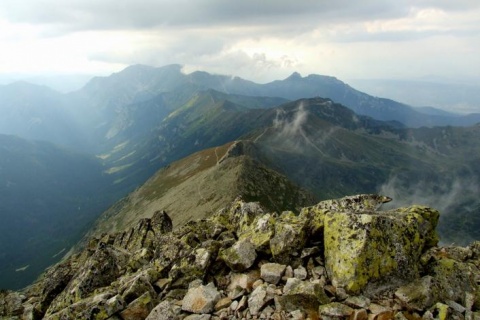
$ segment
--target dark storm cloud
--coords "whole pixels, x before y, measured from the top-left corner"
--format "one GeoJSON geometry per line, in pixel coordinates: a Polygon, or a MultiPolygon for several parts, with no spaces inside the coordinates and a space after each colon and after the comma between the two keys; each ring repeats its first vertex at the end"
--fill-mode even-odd
{"type": "Polygon", "coordinates": [[[480,5],[479,1],[432,1],[395,1],[373,0],[360,1],[342,0],[316,0],[288,1],[284,0],[270,1],[247,0],[239,1],[211,0],[160,0],[71,0],[67,1],[49,0],[2,0],[0,13],[12,21],[39,24],[46,24],[63,28],[64,32],[79,30],[132,29],[142,29],[160,27],[195,27],[206,28],[218,26],[254,25],[278,27],[285,31],[301,27],[307,28],[331,22],[342,22],[397,18],[405,16],[409,13],[412,7],[421,8],[431,7],[446,10],[467,10],[480,5]]]}

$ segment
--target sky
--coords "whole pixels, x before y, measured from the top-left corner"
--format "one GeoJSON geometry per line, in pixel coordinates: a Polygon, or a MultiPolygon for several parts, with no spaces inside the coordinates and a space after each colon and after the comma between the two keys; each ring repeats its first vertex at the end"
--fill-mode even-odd
{"type": "Polygon", "coordinates": [[[428,76],[451,78],[476,78],[480,69],[480,1],[476,0],[328,0],[262,0],[67,0],[2,0],[0,4],[0,75],[38,75],[83,74],[107,75],[133,64],[160,66],[175,63],[184,65],[185,71],[203,70],[214,73],[240,76],[261,83],[286,77],[296,70],[305,76],[314,73],[335,76],[340,79],[355,78],[369,79],[376,78],[416,78],[428,76]]]}

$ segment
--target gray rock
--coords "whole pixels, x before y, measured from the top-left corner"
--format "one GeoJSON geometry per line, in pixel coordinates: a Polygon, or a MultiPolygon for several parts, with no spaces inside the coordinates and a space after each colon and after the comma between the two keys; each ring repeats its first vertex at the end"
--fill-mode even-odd
{"type": "Polygon", "coordinates": [[[198,287],[189,289],[182,302],[182,310],[198,314],[204,314],[213,312],[215,304],[220,300],[221,296],[217,290],[213,283],[209,283],[206,287],[202,285],[198,287]]]}
{"type": "Polygon", "coordinates": [[[320,306],[318,311],[320,315],[334,317],[349,317],[354,311],[355,310],[344,304],[336,302],[326,304],[320,306]]]}
{"type": "Polygon", "coordinates": [[[228,265],[231,270],[238,272],[244,271],[252,266],[257,256],[254,246],[249,240],[241,240],[236,242],[233,246],[227,249],[220,252],[220,258],[228,265]]]}
{"type": "Polygon", "coordinates": [[[307,271],[303,266],[299,266],[298,268],[293,270],[294,272],[294,277],[301,280],[305,280],[307,277],[307,271]]]}
{"type": "Polygon", "coordinates": [[[173,309],[173,304],[172,302],[168,300],[164,300],[153,309],[150,313],[145,320],[168,320],[175,319],[177,315],[174,308],[173,309]]]}
{"type": "Polygon", "coordinates": [[[193,314],[184,318],[183,320],[210,320],[212,316],[208,314],[203,314],[199,315],[197,314],[193,314]]]}
{"type": "Polygon", "coordinates": [[[261,266],[261,278],[265,281],[272,284],[277,284],[281,279],[285,271],[286,267],[287,266],[275,263],[266,263],[261,266]]]}
{"type": "Polygon", "coordinates": [[[354,308],[368,308],[369,304],[370,306],[371,301],[370,299],[364,296],[350,296],[343,302],[347,305],[354,308]]]}
{"type": "Polygon", "coordinates": [[[258,286],[250,295],[248,299],[248,307],[251,314],[252,315],[257,315],[261,309],[265,304],[267,295],[267,286],[268,285],[265,284],[258,286]]]}

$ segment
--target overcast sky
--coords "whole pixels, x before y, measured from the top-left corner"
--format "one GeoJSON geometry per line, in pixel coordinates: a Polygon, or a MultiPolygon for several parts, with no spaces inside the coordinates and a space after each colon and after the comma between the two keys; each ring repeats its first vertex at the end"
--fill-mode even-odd
{"type": "Polygon", "coordinates": [[[480,0],[364,0],[360,1],[346,0],[271,0],[49,0],[0,0],[0,74],[20,73],[35,74],[82,73],[104,75],[118,71],[131,64],[144,64],[158,66],[174,63],[184,64],[186,71],[201,69],[209,72],[236,75],[260,82],[286,77],[295,70],[305,75],[312,73],[331,75],[341,79],[354,78],[413,78],[431,75],[446,77],[477,77],[480,69],[480,0]]]}

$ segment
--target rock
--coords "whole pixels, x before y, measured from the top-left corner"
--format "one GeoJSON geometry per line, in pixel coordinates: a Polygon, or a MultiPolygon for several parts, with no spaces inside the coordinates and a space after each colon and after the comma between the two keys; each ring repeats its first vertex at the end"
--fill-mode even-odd
{"type": "Polygon", "coordinates": [[[213,241],[207,241],[203,243],[201,248],[194,249],[191,253],[179,259],[177,263],[174,264],[169,273],[169,278],[172,279],[172,286],[179,287],[186,287],[188,283],[194,280],[203,278],[206,270],[217,256],[217,253],[220,247],[220,243],[213,241]]]}
{"type": "Polygon", "coordinates": [[[238,241],[231,247],[227,249],[220,252],[220,258],[229,266],[232,271],[240,272],[245,270],[251,267],[255,261],[257,256],[253,245],[250,241],[246,240],[241,240],[243,241],[238,241]]]}
{"type": "MultiPolygon", "coordinates": [[[[3,309],[3,314],[6,314],[14,316],[21,316],[24,311],[24,307],[22,303],[25,299],[26,298],[17,292],[6,292],[3,296],[3,298],[0,294],[0,298],[4,301],[0,302],[0,306],[4,305],[3,306],[0,310],[3,309]]],[[[2,314],[1,312],[0,315],[2,314]]]]}
{"type": "Polygon", "coordinates": [[[355,311],[352,308],[344,304],[336,302],[332,302],[332,303],[325,304],[320,306],[317,312],[321,315],[331,317],[350,317],[350,315],[355,311]]]}
{"type": "Polygon", "coordinates": [[[371,301],[369,298],[362,296],[350,296],[343,302],[347,305],[354,308],[368,308],[369,304],[370,306],[371,301]]]}
{"type": "Polygon", "coordinates": [[[145,293],[130,303],[124,310],[120,312],[120,314],[123,320],[143,320],[148,316],[155,305],[155,301],[149,292],[145,292],[145,293]]]}
{"type": "Polygon", "coordinates": [[[146,292],[150,292],[150,297],[155,297],[156,293],[154,289],[151,284],[147,281],[145,277],[139,275],[130,280],[122,286],[121,291],[123,300],[128,304],[142,295],[146,292]]]}
{"type": "Polygon", "coordinates": [[[266,263],[261,266],[261,278],[264,280],[269,283],[276,284],[280,281],[285,271],[286,267],[287,266],[275,263],[266,263]]]}
{"type": "Polygon", "coordinates": [[[319,207],[319,205],[308,207],[302,209],[299,216],[301,219],[307,222],[306,229],[308,237],[313,240],[322,241],[323,243],[324,227],[324,219],[326,214],[330,210],[319,207]]]}
{"type": "Polygon", "coordinates": [[[466,310],[466,308],[459,304],[454,301],[450,300],[446,300],[446,304],[455,311],[459,313],[464,313],[466,310]]]}
{"type": "Polygon", "coordinates": [[[150,226],[151,224],[151,229],[152,229],[156,236],[167,233],[172,231],[173,225],[171,218],[170,218],[166,212],[162,210],[163,211],[155,211],[151,219],[150,226]]]}
{"type": "Polygon", "coordinates": [[[307,225],[306,220],[299,216],[297,216],[292,212],[283,212],[281,216],[277,220],[275,227],[275,233],[270,242],[270,250],[274,260],[283,264],[290,264],[292,257],[299,256],[307,240],[307,225]]]}
{"type": "Polygon", "coordinates": [[[448,309],[448,305],[440,303],[436,303],[434,307],[438,315],[437,316],[439,320],[444,320],[448,319],[449,313],[448,309]]]}
{"type": "Polygon", "coordinates": [[[184,318],[183,320],[210,320],[212,316],[208,314],[196,315],[198,314],[193,314],[184,318]]]}
{"type": "Polygon", "coordinates": [[[330,302],[329,298],[325,294],[322,287],[317,283],[312,283],[308,281],[304,281],[294,278],[289,278],[284,288],[283,295],[278,297],[277,301],[282,310],[291,311],[299,309],[317,312],[319,305],[330,302]]]}
{"type": "Polygon", "coordinates": [[[100,243],[99,246],[91,256],[87,258],[85,262],[80,267],[74,277],[65,288],[51,303],[46,313],[48,315],[59,311],[87,297],[97,289],[103,287],[108,286],[122,274],[126,271],[127,263],[130,255],[127,251],[107,244],[100,243]]]}
{"type": "Polygon", "coordinates": [[[275,220],[271,214],[264,214],[264,215],[256,217],[251,224],[245,225],[240,229],[237,232],[239,240],[248,240],[254,245],[255,249],[259,252],[270,253],[270,241],[274,234],[275,226],[275,220]]]}
{"type": "Polygon", "coordinates": [[[202,285],[198,287],[189,289],[182,302],[182,310],[198,314],[204,314],[213,312],[215,304],[220,300],[221,296],[214,285],[211,283],[206,286],[202,285]]]}
{"type": "Polygon", "coordinates": [[[430,276],[426,276],[422,278],[417,280],[416,280],[409,284],[399,288],[395,291],[395,295],[405,307],[411,310],[421,310],[429,308],[434,302],[435,295],[434,291],[433,282],[433,278],[430,276]]]}
{"type": "Polygon", "coordinates": [[[252,289],[254,282],[258,280],[260,276],[259,272],[253,271],[250,272],[241,274],[235,273],[230,275],[230,282],[227,289],[228,292],[232,292],[237,288],[239,288],[248,292],[250,292],[252,289]]]}
{"type": "Polygon", "coordinates": [[[354,320],[367,320],[368,318],[368,314],[366,310],[364,309],[354,309],[353,313],[351,314],[349,319],[354,320]]]}
{"type": "Polygon", "coordinates": [[[437,240],[435,229],[439,215],[437,211],[424,207],[415,206],[386,213],[362,213],[330,212],[325,215],[325,259],[327,271],[332,279],[332,283],[336,286],[344,287],[350,293],[358,293],[365,289],[367,285],[374,286],[375,282],[395,284],[419,277],[419,262],[421,254],[435,244],[437,240]]]}
{"type": "Polygon", "coordinates": [[[429,274],[433,275],[434,282],[437,289],[435,293],[435,300],[445,302],[446,300],[461,301],[464,303],[465,296],[465,292],[476,292],[480,288],[472,275],[480,273],[478,267],[470,263],[458,261],[448,258],[439,258],[432,262],[427,269],[429,274]]]}
{"type": "Polygon", "coordinates": [[[258,286],[250,295],[248,299],[248,307],[251,314],[252,315],[257,315],[266,302],[267,292],[266,287],[267,289],[267,287],[266,283],[262,285],[258,286]]]}
{"type": "Polygon", "coordinates": [[[229,298],[229,297],[225,297],[221,299],[215,304],[214,309],[215,311],[222,310],[222,309],[230,307],[230,306],[232,303],[232,299],[229,298]]]}
{"type": "Polygon", "coordinates": [[[190,222],[172,231],[169,216],[158,211],[152,219],[144,219],[128,231],[109,235],[90,241],[84,250],[47,271],[44,277],[21,292],[0,291],[0,319],[48,320],[71,319],[121,320],[130,319],[200,319],[335,319],[379,320],[392,319],[480,319],[480,241],[466,248],[452,247],[432,247],[437,241],[434,229],[439,213],[429,208],[415,206],[384,212],[375,211],[376,205],[369,196],[361,195],[323,202],[315,206],[302,209],[298,216],[290,212],[266,214],[257,204],[247,204],[240,200],[208,219],[190,222]]]}
{"type": "Polygon", "coordinates": [[[307,277],[307,270],[302,266],[300,266],[300,267],[293,270],[294,274],[294,277],[301,280],[305,280],[307,277]]]}
{"type": "Polygon", "coordinates": [[[391,201],[392,199],[386,196],[374,194],[360,194],[358,195],[348,196],[338,199],[325,200],[319,203],[315,206],[318,209],[326,209],[335,212],[354,212],[352,213],[360,212],[377,211],[383,204],[391,201]]]}
{"type": "Polygon", "coordinates": [[[125,302],[120,295],[117,295],[107,300],[105,304],[105,311],[108,316],[110,316],[121,310],[125,308],[125,302]]]}

